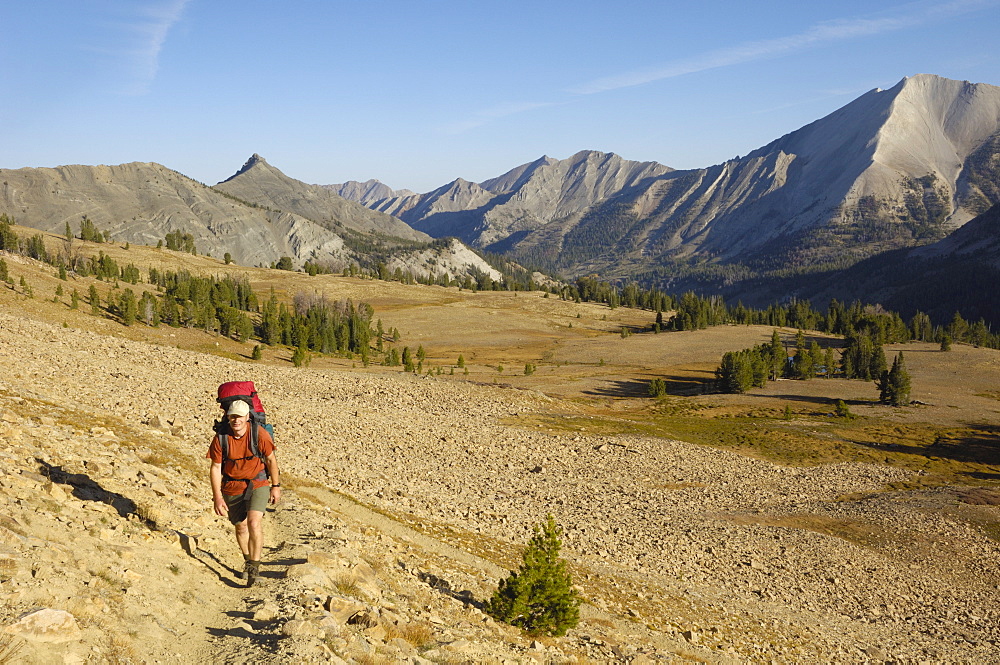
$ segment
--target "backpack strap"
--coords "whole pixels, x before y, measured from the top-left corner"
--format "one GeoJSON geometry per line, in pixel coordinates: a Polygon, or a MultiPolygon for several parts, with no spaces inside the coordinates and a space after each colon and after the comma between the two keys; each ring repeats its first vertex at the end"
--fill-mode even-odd
{"type": "MultiPolygon", "coordinates": [[[[251,455],[240,459],[247,460],[256,457],[264,464],[264,469],[253,479],[237,479],[230,476],[223,470],[222,475],[223,482],[230,481],[239,481],[247,483],[244,493],[244,498],[248,501],[253,490],[253,480],[267,480],[270,476],[264,457],[259,448],[259,438],[258,425],[252,416],[249,421],[250,429],[250,449],[251,455]]],[[[226,461],[239,461],[229,457],[229,435],[227,431],[228,423],[220,422],[216,428],[222,454],[222,466],[224,470],[226,461]]]]}

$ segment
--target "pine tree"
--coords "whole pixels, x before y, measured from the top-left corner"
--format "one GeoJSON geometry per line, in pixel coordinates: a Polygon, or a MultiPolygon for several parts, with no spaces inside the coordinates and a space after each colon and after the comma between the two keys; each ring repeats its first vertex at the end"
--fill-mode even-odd
{"type": "Polygon", "coordinates": [[[893,406],[903,406],[909,403],[910,389],[910,377],[905,365],[902,351],[895,358],[891,369],[883,373],[877,383],[880,390],[880,401],[893,406]]]}
{"type": "Polygon", "coordinates": [[[100,315],[101,311],[101,307],[99,294],[95,285],[91,284],[89,288],[88,297],[88,301],[91,306],[91,311],[93,315],[100,315]]]}
{"type": "Polygon", "coordinates": [[[780,373],[781,373],[786,362],[787,355],[782,344],[779,331],[775,328],[772,332],[771,342],[769,346],[770,358],[770,376],[771,380],[776,380],[780,373]]]}
{"type": "Polygon", "coordinates": [[[304,344],[296,347],[295,351],[293,352],[292,359],[293,366],[297,367],[301,367],[308,364],[309,356],[304,344]]]}
{"type": "Polygon", "coordinates": [[[532,635],[562,636],[568,630],[576,626],[579,620],[579,606],[582,600],[574,588],[564,562],[558,557],[561,546],[561,530],[550,513],[544,525],[533,527],[534,533],[523,555],[523,561],[519,572],[512,572],[508,578],[500,581],[498,588],[486,605],[486,612],[495,619],[520,627],[532,635]]]}

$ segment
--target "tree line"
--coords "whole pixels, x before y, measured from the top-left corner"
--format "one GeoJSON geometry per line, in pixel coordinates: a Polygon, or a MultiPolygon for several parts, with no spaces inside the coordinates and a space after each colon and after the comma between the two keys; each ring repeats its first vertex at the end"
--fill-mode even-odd
{"type": "MultiPolygon", "coordinates": [[[[881,402],[899,406],[909,403],[910,381],[902,352],[898,353],[890,370],[882,345],[876,341],[868,331],[854,331],[847,336],[845,346],[838,359],[832,346],[823,347],[815,340],[807,344],[802,330],[797,331],[794,355],[789,355],[782,342],[778,331],[774,329],[770,342],[738,351],[726,352],[715,372],[715,389],[725,393],[744,393],[755,387],[764,387],[768,380],[776,380],[780,377],[805,380],[820,377],[828,378],[839,376],[849,379],[874,380],[879,388],[881,402]]],[[[662,381],[649,384],[649,391],[652,396],[659,396],[665,393],[665,386],[662,381]]]]}

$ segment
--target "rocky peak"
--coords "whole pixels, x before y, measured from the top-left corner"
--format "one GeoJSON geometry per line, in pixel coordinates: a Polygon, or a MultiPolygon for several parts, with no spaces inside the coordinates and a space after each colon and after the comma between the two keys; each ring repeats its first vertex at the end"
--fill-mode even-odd
{"type": "Polygon", "coordinates": [[[227,182],[232,179],[251,170],[253,168],[259,165],[267,166],[268,165],[265,159],[255,152],[235,174],[223,182],[227,182]]]}

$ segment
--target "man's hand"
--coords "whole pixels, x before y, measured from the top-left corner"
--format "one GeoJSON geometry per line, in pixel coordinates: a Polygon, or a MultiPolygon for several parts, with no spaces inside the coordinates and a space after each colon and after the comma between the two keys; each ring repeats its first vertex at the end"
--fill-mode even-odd
{"type": "Polygon", "coordinates": [[[214,509],[216,514],[224,517],[228,516],[229,510],[224,498],[220,495],[214,498],[214,509]]]}
{"type": "Polygon", "coordinates": [[[276,505],[279,501],[281,497],[281,487],[271,486],[270,491],[269,504],[276,505]]]}

